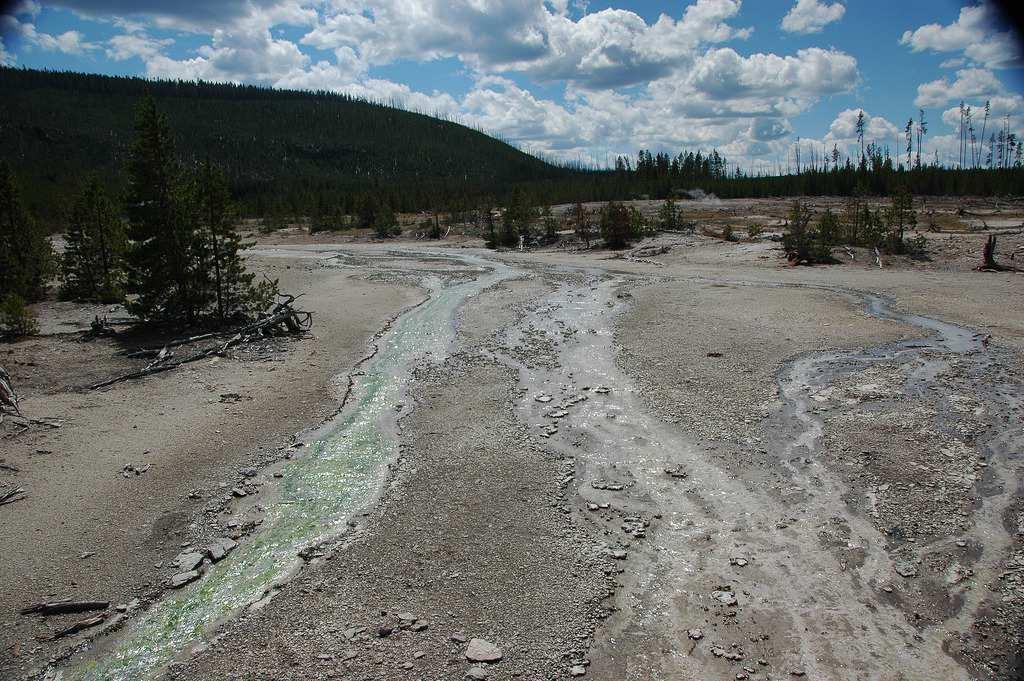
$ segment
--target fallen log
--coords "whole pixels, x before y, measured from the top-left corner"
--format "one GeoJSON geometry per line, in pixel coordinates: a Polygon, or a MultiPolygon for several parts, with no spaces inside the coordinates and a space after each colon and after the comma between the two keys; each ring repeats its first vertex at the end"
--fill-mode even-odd
{"type": "Polygon", "coordinates": [[[44,616],[85,612],[96,610],[102,610],[109,607],[109,601],[62,601],[38,603],[19,610],[20,615],[38,614],[44,616]]]}
{"type": "Polygon", "coordinates": [[[139,351],[127,355],[131,357],[155,356],[155,360],[144,368],[91,385],[89,389],[94,390],[127,380],[135,379],[170,370],[187,363],[195,362],[214,355],[223,356],[227,350],[238,344],[277,333],[282,326],[290,334],[298,334],[310,329],[312,322],[312,312],[293,309],[292,304],[299,297],[286,294],[278,294],[285,299],[276,304],[269,315],[232,332],[211,333],[180,340],[174,348],[203,339],[221,337],[233,333],[226,341],[196,352],[173,362],[174,354],[168,351],[172,344],[165,345],[158,352],[154,349],[139,351]]]}
{"type": "Polygon", "coordinates": [[[25,498],[27,494],[23,487],[17,487],[12,490],[0,496],[0,506],[16,502],[25,498]]]}
{"type": "Polygon", "coordinates": [[[0,413],[4,410],[11,410],[15,415],[20,415],[19,401],[16,393],[13,388],[9,373],[0,365],[0,413]]]}
{"type": "Polygon", "coordinates": [[[99,625],[105,621],[107,615],[99,615],[94,617],[74,623],[68,627],[55,633],[50,640],[55,640],[72,635],[89,628],[99,625]]]}

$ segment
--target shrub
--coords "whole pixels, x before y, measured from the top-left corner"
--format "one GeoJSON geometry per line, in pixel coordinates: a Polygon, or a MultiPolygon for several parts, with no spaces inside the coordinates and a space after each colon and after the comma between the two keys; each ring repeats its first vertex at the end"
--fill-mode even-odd
{"type": "Polygon", "coordinates": [[[629,210],[621,204],[613,201],[608,203],[601,212],[600,223],[600,233],[607,247],[613,249],[622,249],[628,247],[633,234],[633,221],[629,210]]]}
{"type": "Polygon", "coordinates": [[[16,338],[38,332],[38,326],[34,317],[21,296],[11,293],[6,296],[0,304],[0,334],[7,338],[16,338]]]}

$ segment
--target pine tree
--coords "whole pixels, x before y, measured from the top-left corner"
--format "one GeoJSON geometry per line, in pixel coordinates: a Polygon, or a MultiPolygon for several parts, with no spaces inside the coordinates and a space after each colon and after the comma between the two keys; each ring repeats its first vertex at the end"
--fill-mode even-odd
{"type": "Polygon", "coordinates": [[[0,299],[12,295],[25,301],[32,302],[42,299],[54,270],[54,258],[52,248],[49,240],[23,205],[19,188],[9,166],[0,161],[0,299]]]}
{"type": "Polygon", "coordinates": [[[601,212],[600,225],[600,233],[607,248],[614,249],[620,249],[628,247],[632,236],[632,225],[630,212],[621,204],[613,201],[608,203],[601,212]]]}
{"type": "Polygon", "coordinates": [[[673,199],[669,197],[664,202],[659,210],[658,217],[658,224],[661,229],[671,231],[679,229],[679,211],[673,199]]]}
{"type": "Polygon", "coordinates": [[[194,237],[198,259],[196,289],[205,293],[200,297],[213,303],[212,317],[221,324],[237,319],[250,319],[267,307],[276,292],[276,282],[265,281],[255,285],[255,275],[246,269],[241,252],[253,244],[243,242],[235,226],[235,211],[225,174],[208,161],[201,165],[195,174],[192,199],[194,205],[198,207],[197,227],[194,237]]]}
{"type": "Polygon", "coordinates": [[[136,298],[129,300],[128,309],[142,319],[195,323],[204,304],[195,287],[193,224],[194,219],[184,198],[185,191],[174,154],[170,130],[166,119],[157,109],[153,97],[145,97],[139,106],[135,122],[136,137],[131,152],[127,203],[129,247],[127,257],[128,271],[127,292],[136,298]]]}
{"type": "Polygon", "coordinates": [[[94,175],[88,179],[68,212],[67,221],[66,249],[61,260],[62,296],[67,299],[110,303],[121,301],[124,297],[126,236],[122,219],[98,177],[94,175]]]}

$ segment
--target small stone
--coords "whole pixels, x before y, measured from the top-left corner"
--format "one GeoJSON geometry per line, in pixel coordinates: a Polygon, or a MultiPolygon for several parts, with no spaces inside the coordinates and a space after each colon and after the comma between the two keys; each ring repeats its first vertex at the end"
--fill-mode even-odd
{"type": "Polygon", "coordinates": [[[584,666],[580,665],[576,665],[571,668],[569,672],[571,677],[580,677],[585,675],[587,670],[584,666]]]}
{"type": "Polygon", "coordinates": [[[742,567],[747,566],[748,562],[745,558],[739,557],[734,557],[730,559],[730,564],[735,566],[742,567]]]}
{"type": "Polygon", "coordinates": [[[471,667],[467,672],[465,678],[471,680],[480,680],[487,679],[489,675],[485,669],[478,667],[471,667]]]}
{"type": "Polygon", "coordinates": [[[199,578],[200,574],[199,570],[190,570],[190,571],[179,573],[172,576],[168,582],[168,585],[172,588],[179,588],[199,578]]]}
{"type": "Polygon", "coordinates": [[[410,630],[414,632],[420,632],[428,629],[429,625],[428,623],[422,620],[418,620],[410,626],[410,630]]]}
{"type": "Polygon", "coordinates": [[[543,394],[536,397],[535,396],[535,400],[540,403],[547,403],[552,401],[553,397],[549,395],[543,394]]]}
{"type": "Polygon", "coordinates": [[[797,677],[801,677],[805,676],[806,672],[804,670],[800,669],[794,669],[790,671],[790,675],[797,677]]]}
{"type": "Polygon", "coordinates": [[[410,662],[405,662],[400,666],[404,669],[408,670],[413,668],[413,664],[410,662]]]}
{"type": "Polygon", "coordinates": [[[620,560],[625,560],[628,554],[625,550],[619,549],[609,549],[608,553],[613,559],[620,560]]]}
{"type": "Polygon", "coordinates": [[[231,489],[231,494],[236,497],[246,497],[247,493],[239,487],[235,487],[231,489]]]}
{"type": "Polygon", "coordinates": [[[737,597],[730,591],[723,591],[717,590],[712,592],[711,597],[725,605],[730,606],[737,604],[737,597]]]}
{"type": "Polygon", "coordinates": [[[412,613],[408,612],[397,613],[396,617],[398,618],[400,625],[404,628],[408,627],[412,625],[417,621],[417,617],[412,613]]]}
{"type": "Polygon", "coordinates": [[[465,643],[469,640],[464,634],[457,632],[450,635],[450,640],[457,643],[465,643]]]}
{"type": "Polygon", "coordinates": [[[393,628],[386,626],[382,626],[378,628],[378,638],[385,638],[389,636],[393,633],[393,628]]]}
{"type": "Polygon", "coordinates": [[[419,659],[425,656],[425,652],[423,651],[415,651],[413,655],[414,659],[419,659]]]}
{"type": "Polygon", "coordinates": [[[244,467],[239,470],[239,473],[244,477],[251,478],[256,477],[257,473],[256,468],[252,467],[244,467]]]}
{"type": "Polygon", "coordinates": [[[704,635],[702,630],[698,628],[694,628],[687,631],[687,634],[689,638],[696,641],[702,639],[704,635]]]}
{"type": "Polygon", "coordinates": [[[503,656],[501,649],[491,642],[478,638],[474,638],[470,640],[465,656],[468,660],[475,662],[496,662],[501,660],[503,656]]]}

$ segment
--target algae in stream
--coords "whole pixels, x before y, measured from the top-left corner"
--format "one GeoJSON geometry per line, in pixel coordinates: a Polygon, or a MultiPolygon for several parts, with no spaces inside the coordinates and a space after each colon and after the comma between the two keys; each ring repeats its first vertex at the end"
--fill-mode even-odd
{"type": "Polygon", "coordinates": [[[438,361],[444,357],[453,339],[455,312],[468,298],[513,274],[509,268],[471,256],[458,256],[457,263],[473,265],[477,277],[443,285],[437,277],[427,277],[423,283],[432,293],[426,302],[398,317],[378,342],[378,352],[364,367],[354,398],[338,418],[322,428],[307,454],[287,463],[279,500],[268,508],[259,530],[222,561],[211,566],[203,579],[164,599],[134,620],[114,650],[103,659],[91,661],[56,676],[88,680],[139,680],[153,677],[185,649],[213,631],[219,624],[260,599],[275,585],[290,577],[302,563],[297,556],[300,549],[341,533],[352,513],[369,501],[378,488],[386,462],[394,457],[395,447],[386,434],[386,426],[402,396],[415,362],[429,355],[438,361]]]}

